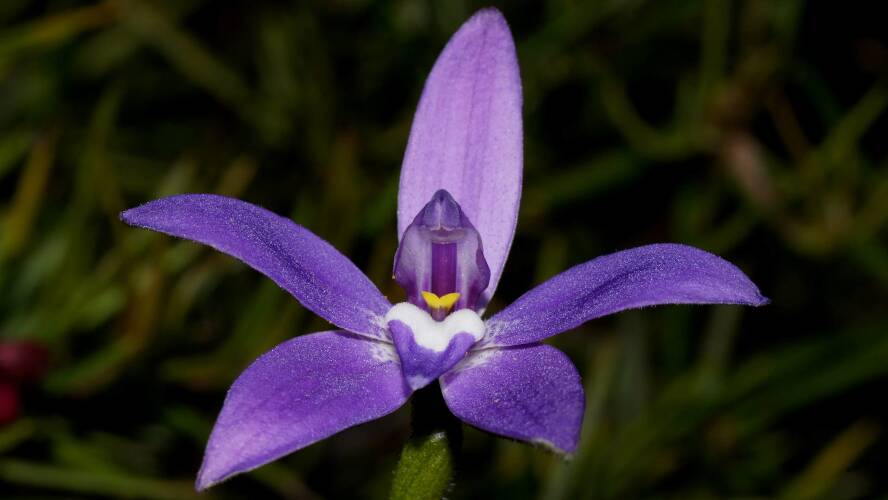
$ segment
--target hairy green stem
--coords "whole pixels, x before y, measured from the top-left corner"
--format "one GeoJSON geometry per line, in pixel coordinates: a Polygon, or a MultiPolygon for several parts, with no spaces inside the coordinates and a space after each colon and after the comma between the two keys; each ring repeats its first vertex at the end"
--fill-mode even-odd
{"type": "Polygon", "coordinates": [[[450,412],[444,402],[439,388],[434,384],[415,392],[412,401],[412,435],[405,444],[399,461],[395,469],[390,498],[394,500],[440,500],[453,484],[454,471],[462,437],[461,423],[450,412]]]}

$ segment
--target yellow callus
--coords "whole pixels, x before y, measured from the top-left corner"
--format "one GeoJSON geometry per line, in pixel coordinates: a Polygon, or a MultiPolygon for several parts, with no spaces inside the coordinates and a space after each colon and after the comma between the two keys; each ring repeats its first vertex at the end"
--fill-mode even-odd
{"type": "Polygon", "coordinates": [[[440,310],[449,311],[455,304],[460,297],[460,293],[449,293],[439,297],[439,296],[434,293],[426,291],[421,292],[423,298],[431,310],[440,310]]]}

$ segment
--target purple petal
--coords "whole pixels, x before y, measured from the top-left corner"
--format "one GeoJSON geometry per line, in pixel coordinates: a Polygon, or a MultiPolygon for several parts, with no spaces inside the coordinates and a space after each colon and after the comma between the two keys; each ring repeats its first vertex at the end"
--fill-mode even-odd
{"type": "Polygon", "coordinates": [[[484,9],[469,19],[451,39],[436,62],[427,80],[415,116],[401,171],[398,211],[399,238],[436,191],[443,188],[450,192],[479,231],[491,273],[490,282],[482,298],[483,305],[495,290],[509,251],[517,222],[523,163],[521,101],[521,84],[514,43],[506,21],[496,9],[484,9]]]}
{"type": "Polygon", "coordinates": [[[447,405],[454,414],[466,423],[490,432],[541,445],[558,452],[570,454],[576,450],[582,422],[585,401],[580,375],[565,354],[551,346],[536,344],[511,348],[476,351],[453,370],[441,378],[442,391],[447,405]]]}
{"type": "Polygon", "coordinates": [[[689,246],[674,244],[656,244],[636,248],[600,257],[572,268],[550,279],[525,294],[512,304],[488,320],[489,345],[517,345],[535,342],[573,328],[589,320],[628,309],[661,304],[737,304],[759,306],[768,302],[745,274],[732,264],[715,255],[689,246]]]}
{"type": "Polygon", "coordinates": [[[385,415],[400,407],[411,394],[405,383],[392,345],[343,332],[330,331],[297,337],[281,344],[259,358],[243,372],[230,389],[210,437],[196,486],[202,490],[235,474],[250,470],[318,441],[344,429],[385,415]]]}
{"type": "Polygon", "coordinates": [[[203,243],[240,260],[269,277],[296,298],[306,307],[338,327],[357,333],[387,338],[378,320],[392,306],[367,277],[349,260],[328,243],[304,228],[287,219],[262,208],[239,200],[210,194],[188,194],[159,199],[121,213],[121,219],[128,224],[203,243]]]}

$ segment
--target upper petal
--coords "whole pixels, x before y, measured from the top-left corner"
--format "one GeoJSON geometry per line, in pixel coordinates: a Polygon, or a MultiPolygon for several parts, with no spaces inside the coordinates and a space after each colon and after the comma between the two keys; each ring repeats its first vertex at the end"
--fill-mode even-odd
{"type": "Polygon", "coordinates": [[[235,474],[250,470],[318,441],[344,429],[385,415],[400,407],[409,398],[410,390],[405,384],[393,345],[342,332],[330,331],[301,336],[282,343],[258,359],[243,372],[231,387],[210,437],[196,485],[200,491],[235,474]]]}
{"type": "Polygon", "coordinates": [[[576,449],[582,423],[585,401],[581,380],[576,369],[564,353],[550,346],[536,344],[511,348],[476,351],[440,379],[443,396],[450,410],[463,421],[484,430],[516,439],[533,442],[562,453],[573,453],[576,449]]]}
{"type": "Polygon", "coordinates": [[[735,304],[758,306],[768,302],[748,277],[734,265],[715,255],[689,246],[674,244],[655,244],[623,251],[600,257],[574,267],[548,280],[525,294],[509,306],[487,321],[488,343],[496,345],[516,345],[535,342],[575,327],[589,320],[627,309],[664,304],[735,304]]]}
{"type": "Polygon", "coordinates": [[[443,188],[451,193],[480,233],[491,276],[481,303],[486,303],[495,290],[509,251],[517,222],[523,163],[521,101],[521,85],[516,53],[511,34],[503,16],[496,9],[484,9],[467,21],[451,39],[436,62],[427,80],[415,116],[401,171],[398,205],[398,233],[400,238],[410,223],[436,191],[443,188]]]}
{"type": "Polygon", "coordinates": [[[338,327],[357,333],[385,338],[378,319],[392,306],[368,278],[349,260],[328,243],[296,223],[262,208],[239,200],[211,194],[186,194],[155,200],[121,213],[121,219],[129,224],[200,242],[235,257],[269,277],[295,297],[306,307],[338,327]]]}

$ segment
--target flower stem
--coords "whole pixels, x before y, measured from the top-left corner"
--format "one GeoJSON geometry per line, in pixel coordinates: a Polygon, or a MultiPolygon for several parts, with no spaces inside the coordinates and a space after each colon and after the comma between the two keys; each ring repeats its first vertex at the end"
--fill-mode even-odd
{"type": "Polygon", "coordinates": [[[434,384],[421,389],[414,394],[412,400],[412,435],[405,444],[398,464],[395,469],[390,498],[394,500],[440,500],[452,484],[455,466],[462,437],[461,423],[450,412],[444,402],[439,388],[434,384]]]}

